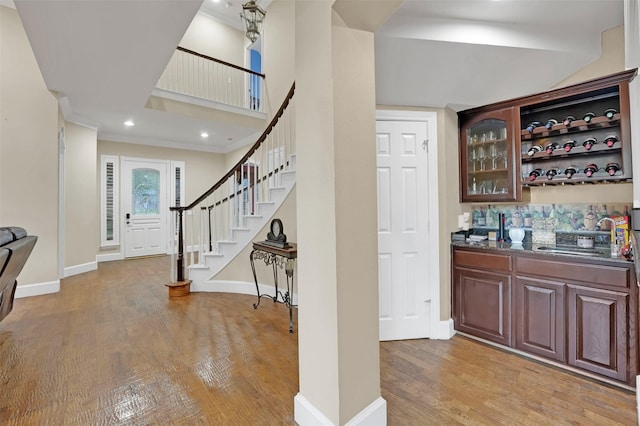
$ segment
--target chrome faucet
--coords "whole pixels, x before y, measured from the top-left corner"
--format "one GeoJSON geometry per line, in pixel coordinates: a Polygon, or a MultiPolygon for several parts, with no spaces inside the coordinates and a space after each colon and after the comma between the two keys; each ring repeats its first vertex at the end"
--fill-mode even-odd
{"type": "MultiPolygon", "coordinates": [[[[603,222],[606,221],[610,221],[612,226],[611,229],[615,229],[616,225],[615,221],[609,217],[604,217],[597,222],[597,226],[600,227],[603,222]]],[[[613,243],[613,241],[610,241],[610,243],[613,243]]],[[[611,240],[611,237],[610,238],[611,240]]]]}
{"type": "Polygon", "coordinates": [[[615,221],[609,217],[604,217],[597,222],[597,226],[599,226],[605,221],[610,221],[615,229],[615,221]]]}

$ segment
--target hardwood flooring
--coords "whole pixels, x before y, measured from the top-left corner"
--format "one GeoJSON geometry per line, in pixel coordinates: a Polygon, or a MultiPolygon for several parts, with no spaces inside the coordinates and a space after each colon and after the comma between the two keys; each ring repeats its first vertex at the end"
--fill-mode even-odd
{"type": "MultiPolygon", "coordinates": [[[[101,263],[98,270],[62,280],[60,293],[16,300],[13,312],[0,323],[0,425],[106,425],[121,424],[292,425],[293,421],[293,399],[298,390],[297,333],[288,334],[288,309],[264,299],[257,311],[252,308],[255,297],[245,295],[198,293],[170,300],[167,296],[168,257],[101,263]]],[[[381,343],[381,392],[388,404],[388,425],[556,425],[573,424],[596,425],[637,425],[635,394],[605,385],[457,336],[449,341],[418,340],[381,343]]]]}

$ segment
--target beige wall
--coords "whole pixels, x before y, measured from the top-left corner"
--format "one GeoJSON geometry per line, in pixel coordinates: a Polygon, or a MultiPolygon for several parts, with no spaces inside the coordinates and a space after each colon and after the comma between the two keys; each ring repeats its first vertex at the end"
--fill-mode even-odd
{"type": "Polygon", "coordinates": [[[97,145],[97,130],[66,122],[65,129],[64,206],[65,210],[64,267],[81,265],[91,262],[95,262],[99,244],[99,232],[87,232],[87,230],[100,230],[100,216],[98,206],[97,188],[95,183],[98,178],[97,145]]]}
{"type": "Polygon", "coordinates": [[[295,35],[295,2],[288,0],[275,0],[269,5],[263,29],[265,37],[263,60],[263,71],[266,77],[266,86],[269,118],[273,116],[280,106],[295,79],[294,47],[295,35]]]}
{"type": "Polygon", "coordinates": [[[58,105],[56,96],[47,90],[18,15],[14,9],[0,6],[0,127],[0,226],[14,225],[24,227],[30,234],[38,236],[38,241],[30,258],[18,279],[19,285],[58,281],[58,141],[58,105]]]}
{"type": "Polygon", "coordinates": [[[214,58],[218,59],[243,67],[245,66],[245,38],[243,32],[228,25],[222,23],[203,14],[198,13],[186,31],[179,45],[180,46],[214,58]]]}

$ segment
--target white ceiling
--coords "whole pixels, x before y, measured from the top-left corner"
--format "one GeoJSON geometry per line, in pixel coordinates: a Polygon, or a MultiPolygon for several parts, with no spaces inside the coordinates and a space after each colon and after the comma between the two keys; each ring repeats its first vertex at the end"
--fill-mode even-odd
{"type": "Polygon", "coordinates": [[[396,11],[375,33],[376,75],[376,96],[378,104],[435,107],[449,107],[459,110],[547,90],[601,55],[601,32],[623,24],[623,0],[405,0],[396,11]]]}
{"type": "MultiPolygon", "coordinates": [[[[448,106],[457,110],[546,90],[600,56],[600,32],[623,24],[623,0],[405,0],[396,11],[375,33],[377,104],[390,105],[438,107],[448,106]]],[[[222,0],[215,4],[208,0],[121,1],[107,0],[15,0],[16,5],[48,88],[59,93],[66,119],[97,128],[100,139],[223,152],[255,138],[256,130],[146,109],[145,104],[166,64],[200,6],[207,13],[240,29],[241,0],[222,0]],[[136,126],[127,129],[123,124],[126,119],[135,119],[136,126]],[[212,135],[204,142],[199,135],[206,130],[212,135]]]]}

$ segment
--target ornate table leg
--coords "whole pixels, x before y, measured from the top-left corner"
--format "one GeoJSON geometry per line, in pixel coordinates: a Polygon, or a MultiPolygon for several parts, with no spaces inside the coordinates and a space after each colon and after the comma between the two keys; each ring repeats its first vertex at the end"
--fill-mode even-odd
{"type": "Polygon", "coordinates": [[[254,259],[254,254],[256,251],[254,248],[250,254],[250,262],[256,288],[258,301],[252,305],[256,310],[260,303],[261,299],[260,292],[258,284],[257,276],[255,268],[254,259]]]}
{"type": "Polygon", "coordinates": [[[293,306],[292,295],[293,278],[294,270],[293,265],[294,261],[291,259],[287,259],[286,268],[285,267],[287,286],[287,291],[285,295],[285,302],[288,306],[289,310],[289,333],[293,333],[293,319],[292,310],[293,306]]]}
{"type": "Polygon", "coordinates": [[[277,302],[278,294],[278,271],[277,273],[278,268],[278,264],[277,260],[276,255],[271,255],[272,257],[272,266],[274,278],[275,292],[273,299],[274,303],[277,302]]]}

